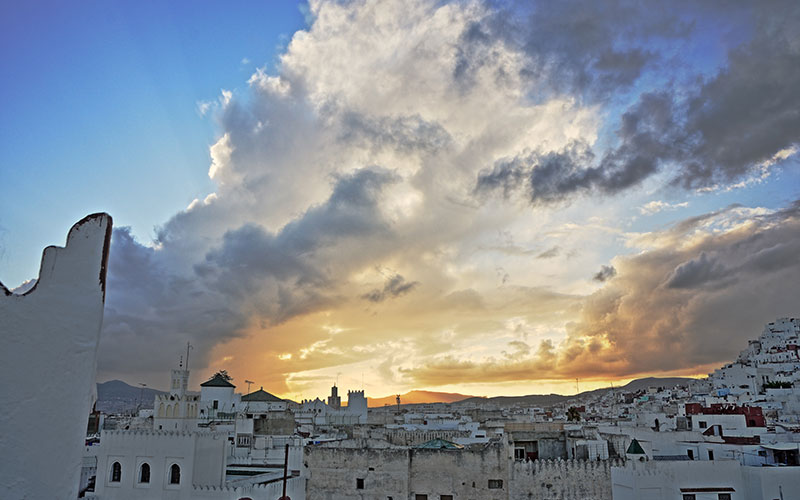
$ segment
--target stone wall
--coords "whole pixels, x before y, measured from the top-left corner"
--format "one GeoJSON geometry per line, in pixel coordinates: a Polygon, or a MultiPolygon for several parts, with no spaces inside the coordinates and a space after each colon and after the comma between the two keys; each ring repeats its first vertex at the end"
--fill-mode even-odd
{"type": "Polygon", "coordinates": [[[516,462],[511,466],[509,499],[551,500],[612,500],[611,468],[623,466],[625,461],[619,460],[587,461],[576,460],[538,460],[527,462],[516,462]]]}
{"type": "Polygon", "coordinates": [[[270,412],[261,418],[258,418],[253,421],[253,433],[259,435],[273,435],[286,436],[293,435],[296,427],[294,416],[293,412],[287,411],[281,412],[270,412]]]}
{"type": "Polygon", "coordinates": [[[431,500],[438,500],[441,495],[451,495],[455,498],[501,500],[508,499],[508,450],[500,442],[457,450],[419,449],[415,448],[349,448],[343,447],[307,446],[304,452],[303,477],[307,478],[306,489],[306,498],[330,500],[388,498],[398,499],[415,498],[416,494],[425,495],[431,500]]]}

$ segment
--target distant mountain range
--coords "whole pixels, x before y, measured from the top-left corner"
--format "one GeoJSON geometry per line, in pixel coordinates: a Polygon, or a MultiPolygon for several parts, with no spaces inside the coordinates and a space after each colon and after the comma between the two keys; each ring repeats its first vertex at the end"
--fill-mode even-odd
{"type": "MultiPolygon", "coordinates": [[[[452,403],[467,399],[474,398],[474,396],[460,394],[456,393],[438,392],[419,390],[414,390],[400,395],[401,404],[410,404],[433,403],[439,402],[446,403],[452,403]]],[[[382,407],[386,405],[396,405],[396,395],[379,398],[369,398],[368,403],[370,407],[382,407]]]]}
{"type": "Polygon", "coordinates": [[[533,395],[509,397],[503,396],[487,398],[480,397],[461,400],[457,403],[468,403],[480,401],[490,401],[502,406],[509,406],[521,404],[544,407],[590,396],[600,396],[612,390],[624,392],[634,392],[646,389],[650,387],[660,387],[669,388],[681,385],[684,386],[697,379],[690,378],[676,377],[659,378],[655,376],[640,379],[636,379],[623,386],[602,388],[590,391],[585,391],[575,395],[568,396],[556,394],[542,395],[533,395]]]}
{"type": "Polygon", "coordinates": [[[134,411],[139,407],[143,409],[152,408],[156,394],[166,394],[166,392],[153,389],[148,387],[132,386],[120,380],[112,380],[106,382],[97,384],[97,410],[107,413],[124,413],[134,411]]]}
{"type": "MultiPolygon", "coordinates": [[[[492,402],[500,406],[508,406],[521,404],[544,407],[561,403],[569,400],[592,396],[600,396],[613,388],[609,387],[584,392],[570,396],[556,394],[515,396],[480,397],[455,393],[415,390],[400,395],[401,405],[410,404],[439,403],[457,403],[492,402]]],[[[144,387],[132,386],[120,380],[113,380],[97,384],[97,409],[106,413],[122,413],[134,411],[138,408],[152,408],[156,394],[166,394],[166,392],[144,387]]],[[[688,384],[697,379],[678,377],[661,378],[649,377],[634,380],[625,385],[613,389],[625,392],[634,392],[652,387],[671,387],[688,384]]],[[[368,399],[369,406],[375,408],[396,404],[396,395],[368,399]]]]}
{"type": "MultiPolygon", "coordinates": [[[[515,396],[478,397],[454,393],[423,391],[413,391],[401,395],[401,404],[412,404],[442,402],[460,404],[465,404],[479,402],[492,402],[500,406],[509,406],[521,404],[544,407],[561,403],[569,400],[592,396],[598,396],[613,390],[609,387],[584,392],[574,395],[568,396],[556,394],[515,396]]],[[[634,380],[625,385],[613,388],[615,390],[626,392],[634,392],[652,387],[660,387],[669,388],[679,385],[686,385],[697,379],[678,377],[659,378],[655,377],[648,377],[634,380]]],[[[392,405],[396,404],[395,395],[381,398],[369,398],[369,407],[381,407],[387,404],[392,405]]]]}

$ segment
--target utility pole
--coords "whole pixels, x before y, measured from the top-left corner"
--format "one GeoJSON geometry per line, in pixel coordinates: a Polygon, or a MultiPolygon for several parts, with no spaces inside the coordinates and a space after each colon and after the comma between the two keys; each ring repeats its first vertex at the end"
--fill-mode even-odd
{"type": "Polygon", "coordinates": [[[283,480],[282,495],[279,500],[290,500],[286,493],[287,486],[288,472],[289,443],[287,442],[285,445],[285,454],[284,467],[283,480]]]}
{"type": "Polygon", "coordinates": [[[140,392],[139,401],[137,405],[137,416],[141,406],[143,395],[143,390],[146,386],[146,384],[142,383],[137,384],[141,386],[140,392]]]}

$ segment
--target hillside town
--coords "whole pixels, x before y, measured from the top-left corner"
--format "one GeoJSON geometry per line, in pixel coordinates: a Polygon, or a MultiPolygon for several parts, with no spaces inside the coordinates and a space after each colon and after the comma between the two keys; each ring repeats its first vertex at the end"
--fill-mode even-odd
{"type": "Polygon", "coordinates": [[[684,500],[783,499],[800,498],[800,318],[780,318],[765,325],[733,361],[701,379],[642,379],[621,387],[598,390],[560,398],[472,398],[453,403],[401,404],[370,408],[364,390],[347,390],[346,401],[335,384],[327,398],[295,402],[278,398],[263,387],[243,392],[225,371],[200,384],[200,393],[188,391],[190,371],[182,359],[171,372],[170,392],[155,395],[152,409],[140,409],[134,414],[106,414],[95,410],[90,416],[84,450],[79,499],[179,499],[252,500],[271,499],[400,499],[423,500],[484,499],[680,499],[684,500]]]}

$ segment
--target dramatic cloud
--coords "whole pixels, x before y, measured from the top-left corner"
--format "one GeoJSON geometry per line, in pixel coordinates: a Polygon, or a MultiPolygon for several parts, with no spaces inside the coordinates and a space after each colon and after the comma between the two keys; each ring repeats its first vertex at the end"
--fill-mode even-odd
{"type": "Polygon", "coordinates": [[[365,1],[311,1],[308,29],[295,33],[272,72],[257,68],[242,89],[226,90],[197,104],[198,112],[216,120],[220,130],[205,168],[216,190],[195,200],[160,226],[154,242],[136,242],[126,227],[113,233],[106,316],[99,369],[103,378],[120,377],[159,386],[191,341],[191,366],[199,378],[223,367],[288,396],[319,394],[332,375],[366,373],[374,391],[386,392],[483,380],[490,383],[687,370],[728,359],[759,324],[791,312],[786,297],[796,296],[796,279],[772,279],[796,274],[797,214],[736,206],[718,210],[707,191],[754,187],[794,165],[798,144],[798,73],[797,6],[633,5],[627,2],[543,2],[502,7],[489,2],[365,1]],[[640,217],[678,208],[685,220],[653,228],[638,226],[666,216],[640,217]],[[707,36],[720,38],[719,53],[706,48],[707,36]]]}
{"type": "MultiPolygon", "coordinates": [[[[556,152],[535,151],[499,161],[479,174],[476,190],[480,192],[501,190],[504,196],[520,189],[535,204],[559,201],[582,192],[612,194],[634,186],[666,169],[673,185],[691,189],[708,189],[737,183],[750,176],[765,177],[773,165],[795,154],[800,140],[800,100],[794,90],[800,83],[800,48],[795,27],[800,19],[800,9],[790,3],[755,6],[755,12],[745,11],[755,19],[752,39],[729,48],[727,64],[712,77],[702,81],[696,89],[665,85],[663,89],[642,93],[637,101],[622,114],[615,144],[601,154],[588,144],[579,142],[556,152]]],[[[592,78],[580,78],[591,86],[592,78]]],[[[737,16],[735,12],[730,17],[735,25],[737,16]]],[[[671,26],[667,15],[664,26],[671,26]]]]}
{"type": "Polygon", "coordinates": [[[765,319],[789,315],[796,310],[796,281],[800,276],[800,202],[782,211],[765,214],[734,207],[707,216],[685,220],[662,232],[637,236],[635,242],[648,248],[645,252],[615,259],[618,275],[598,291],[586,297],[577,320],[568,324],[566,337],[560,342],[542,341],[535,354],[523,356],[503,351],[503,356],[481,360],[459,360],[452,356],[441,356],[408,369],[406,373],[420,384],[446,384],[450,378],[504,381],[577,377],[590,379],[624,375],[633,376],[649,373],[679,371],[697,373],[734,358],[762,328],[765,319]],[[700,286],[720,277],[729,280],[725,288],[700,286]],[[676,239],[684,243],[674,245],[676,239]]]}

